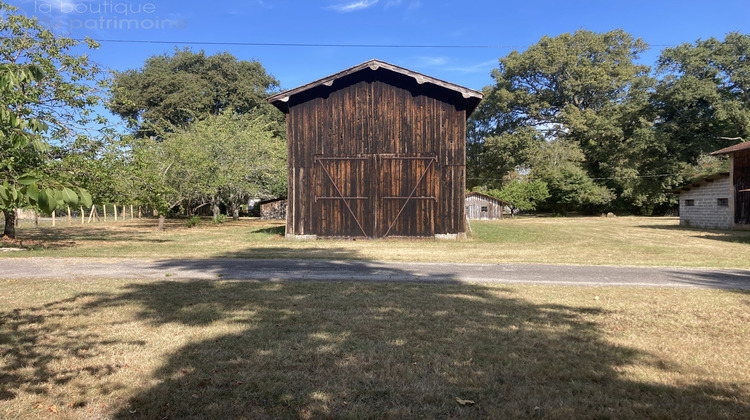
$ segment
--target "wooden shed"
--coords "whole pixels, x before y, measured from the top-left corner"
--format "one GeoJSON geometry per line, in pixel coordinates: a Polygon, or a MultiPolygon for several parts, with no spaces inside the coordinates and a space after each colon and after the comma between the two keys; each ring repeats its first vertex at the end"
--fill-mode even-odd
{"type": "Polygon", "coordinates": [[[501,219],[503,214],[503,209],[508,203],[497,198],[477,192],[470,192],[466,194],[465,210],[467,218],[471,220],[484,220],[501,219]]]}
{"type": "Polygon", "coordinates": [[[466,120],[482,99],[482,93],[377,60],[371,60],[332,75],[270,97],[268,101],[286,114],[288,151],[288,204],[286,233],[288,238],[339,237],[376,238],[394,236],[459,237],[465,234],[464,192],[465,186],[465,142],[466,120]]]}

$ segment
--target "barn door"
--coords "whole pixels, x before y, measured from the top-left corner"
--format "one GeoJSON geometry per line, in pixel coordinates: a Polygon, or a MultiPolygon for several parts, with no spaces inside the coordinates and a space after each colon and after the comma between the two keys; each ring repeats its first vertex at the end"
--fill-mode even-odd
{"type": "Polygon", "coordinates": [[[375,222],[377,236],[383,237],[394,236],[433,236],[435,231],[435,217],[437,202],[437,181],[436,172],[437,158],[433,156],[397,156],[379,155],[378,159],[379,193],[380,203],[375,222]]]}
{"type": "Polygon", "coordinates": [[[372,157],[353,156],[349,157],[334,157],[316,156],[314,160],[315,168],[315,190],[314,223],[320,224],[314,230],[321,236],[340,236],[369,238],[372,233],[372,194],[369,180],[372,168],[372,157]]]}

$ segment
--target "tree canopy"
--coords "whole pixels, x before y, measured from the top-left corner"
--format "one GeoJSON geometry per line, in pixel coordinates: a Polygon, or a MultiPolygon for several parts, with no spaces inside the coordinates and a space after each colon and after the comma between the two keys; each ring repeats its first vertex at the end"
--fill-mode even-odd
{"type": "Polygon", "coordinates": [[[134,129],[137,137],[161,137],[164,133],[185,128],[191,123],[211,115],[218,115],[225,112],[241,114],[260,109],[269,115],[279,116],[271,110],[265,99],[273,91],[278,89],[279,83],[275,78],[268,74],[259,62],[240,60],[226,52],[208,56],[202,51],[196,53],[188,49],[176,49],[172,55],[165,54],[149,57],[142,68],[113,73],[110,88],[110,100],[107,106],[111,111],[127,120],[130,127],[134,129]]]}
{"type": "Polygon", "coordinates": [[[162,142],[139,141],[133,150],[142,164],[139,171],[143,176],[144,183],[140,188],[152,194],[144,198],[163,212],[181,208],[189,214],[206,205],[212,205],[216,217],[220,205],[224,205],[236,215],[241,205],[247,203],[248,198],[266,198],[286,195],[286,145],[284,139],[276,136],[272,129],[273,123],[264,118],[248,114],[240,115],[230,112],[226,112],[220,115],[212,116],[166,135],[162,142]]]}
{"type": "Polygon", "coordinates": [[[581,30],[553,37],[545,37],[522,53],[514,51],[499,60],[498,68],[491,73],[495,83],[485,88],[485,99],[467,126],[467,176],[470,187],[501,188],[508,174],[521,170],[549,184],[550,197],[543,207],[557,211],[618,209],[649,214],[658,209],[667,209],[674,199],[668,192],[686,179],[684,173],[706,153],[747,138],[750,133],[750,74],[748,55],[750,44],[749,36],[730,33],[723,42],[712,39],[665,49],[659,59],[657,72],[652,76],[651,68],[638,62],[639,55],[648,48],[644,42],[621,30],[598,33],[581,30]],[[561,152],[568,156],[561,161],[553,155],[561,152]]]}
{"type": "MultiPolygon", "coordinates": [[[[80,42],[68,38],[56,36],[40,25],[38,21],[16,13],[16,8],[0,3],[0,182],[0,208],[4,215],[5,225],[3,236],[14,238],[15,208],[33,207],[49,213],[66,204],[76,206],[80,203],[90,206],[91,197],[87,191],[73,186],[64,174],[51,171],[48,162],[56,158],[53,153],[64,152],[64,142],[90,120],[91,107],[99,101],[94,89],[100,69],[89,61],[87,55],[75,55],[69,51],[80,42]],[[51,146],[48,140],[55,140],[55,145],[51,146]]],[[[96,47],[96,43],[88,42],[90,48],[96,47]]]]}

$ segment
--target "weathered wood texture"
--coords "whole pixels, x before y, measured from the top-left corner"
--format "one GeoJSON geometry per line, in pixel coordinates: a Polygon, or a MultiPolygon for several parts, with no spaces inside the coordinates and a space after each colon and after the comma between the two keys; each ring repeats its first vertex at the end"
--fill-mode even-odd
{"type": "Polygon", "coordinates": [[[464,207],[465,167],[465,133],[468,103],[459,93],[429,84],[418,84],[413,78],[387,71],[367,69],[335,80],[332,86],[317,86],[288,98],[287,124],[289,179],[289,204],[286,233],[297,235],[313,235],[337,237],[431,236],[437,234],[460,234],[465,232],[464,207]]]}
{"type": "Polygon", "coordinates": [[[506,204],[505,202],[483,194],[470,193],[466,195],[465,208],[467,218],[471,220],[486,220],[501,219],[503,214],[503,209],[506,204]]]}
{"type": "Polygon", "coordinates": [[[742,190],[750,189],[750,150],[745,150],[733,153],[733,183],[735,199],[734,206],[734,220],[735,224],[750,224],[750,192],[743,192],[742,190]]]}

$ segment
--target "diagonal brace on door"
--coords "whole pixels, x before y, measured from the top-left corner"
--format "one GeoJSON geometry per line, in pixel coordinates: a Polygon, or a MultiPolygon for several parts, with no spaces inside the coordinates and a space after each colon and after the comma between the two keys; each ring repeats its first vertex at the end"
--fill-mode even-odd
{"type": "Polygon", "coordinates": [[[339,197],[338,199],[342,200],[351,215],[359,228],[367,240],[369,237],[366,233],[362,226],[362,225],[350,206],[347,199],[340,190],[327,168],[323,165],[322,160],[318,160],[316,159],[319,164],[330,181],[337,193],[339,197]]]}
{"type": "Polygon", "coordinates": [[[418,187],[421,183],[433,165],[437,160],[435,156],[434,158],[430,158],[430,161],[423,172],[411,191],[411,192],[401,207],[399,211],[393,220],[390,224],[386,232],[382,237],[387,237],[391,230],[394,226],[398,219],[409,202],[413,197],[418,187]]]}

